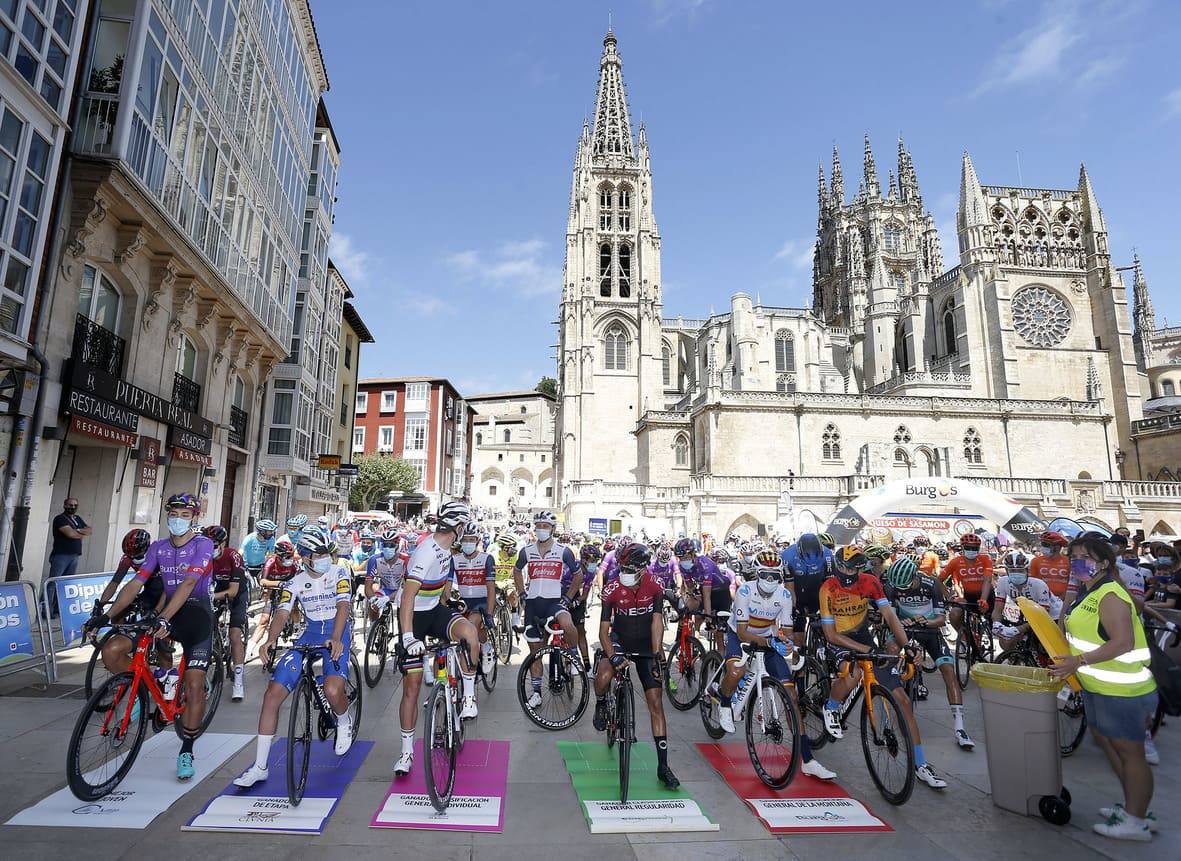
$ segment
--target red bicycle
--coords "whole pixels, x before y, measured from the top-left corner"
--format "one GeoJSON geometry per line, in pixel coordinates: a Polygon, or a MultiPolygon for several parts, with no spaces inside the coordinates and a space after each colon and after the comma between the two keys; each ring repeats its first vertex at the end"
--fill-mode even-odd
{"type": "MultiPolygon", "coordinates": [[[[128,637],[137,645],[129,671],[109,677],[90,697],[77,720],[68,746],[66,768],[69,787],[76,797],[84,801],[96,801],[113,791],[130,771],[146,737],[149,718],[156,732],[173,723],[179,736],[182,732],[180,717],[185,711],[184,683],[185,660],[182,656],[178,665],[178,681],[171,696],[166,698],[153,672],[155,653],[153,631],[158,623],[154,615],[131,624],[114,626],[114,631],[128,637]]],[[[217,706],[217,699],[209,699],[198,735],[208,727],[217,706]]]]}
{"type": "Polygon", "coordinates": [[[704,619],[704,630],[707,641],[712,645],[715,633],[722,625],[728,613],[706,616],[703,612],[681,612],[674,642],[668,656],[664,687],[671,704],[678,710],[687,711],[697,704],[704,688],[706,674],[704,658],[713,650],[705,647],[695,634],[693,617],[704,619]]]}

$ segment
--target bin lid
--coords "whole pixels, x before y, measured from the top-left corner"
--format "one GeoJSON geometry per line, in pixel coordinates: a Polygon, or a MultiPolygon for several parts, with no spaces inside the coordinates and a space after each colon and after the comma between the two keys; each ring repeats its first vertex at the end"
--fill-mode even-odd
{"type": "Polygon", "coordinates": [[[1013,666],[998,664],[974,664],[971,669],[971,676],[981,687],[996,690],[1034,693],[1059,691],[1064,681],[1050,677],[1048,670],[1038,667],[1013,666]]]}

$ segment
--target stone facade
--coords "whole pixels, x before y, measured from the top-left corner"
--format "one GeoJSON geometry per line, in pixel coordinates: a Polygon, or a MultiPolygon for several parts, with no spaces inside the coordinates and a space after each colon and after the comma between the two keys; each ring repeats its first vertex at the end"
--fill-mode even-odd
{"type": "Polygon", "coordinates": [[[868,137],[858,191],[847,199],[839,155],[834,151],[831,175],[820,174],[812,307],[775,307],[740,292],[731,297],[729,311],[703,319],[665,318],[660,291],[660,238],[651,201],[652,166],[645,128],[633,146],[616,37],[604,39],[594,125],[584,124],[577,147],[569,213],[560,321],[557,439],[559,503],[571,528],[585,529],[589,517],[617,518],[649,532],[727,531],[735,526],[791,532],[826,519],[858,491],[900,476],[954,476],[980,480],[1036,506],[1045,516],[1076,515],[1136,527],[1156,515],[1177,527],[1181,485],[1169,485],[1140,505],[1135,488],[1120,485],[1146,388],[1122,279],[1110,257],[1105,219],[1084,166],[1075,189],[1045,189],[982,185],[968,154],[963,155],[958,213],[959,265],[946,269],[932,215],[926,210],[911,154],[899,140],[897,169],[882,186],[868,137]]]}
{"type": "Polygon", "coordinates": [[[472,504],[508,514],[524,514],[554,507],[554,428],[556,405],[553,398],[536,390],[475,395],[467,400],[474,414],[470,484],[472,504]]]}

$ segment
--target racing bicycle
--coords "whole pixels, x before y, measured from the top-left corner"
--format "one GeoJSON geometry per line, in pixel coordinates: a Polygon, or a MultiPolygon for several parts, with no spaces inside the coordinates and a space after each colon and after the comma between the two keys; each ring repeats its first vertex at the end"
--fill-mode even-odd
{"type": "MultiPolygon", "coordinates": [[[[380,612],[378,619],[370,624],[368,633],[365,639],[364,656],[364,679],[368,687],[373,688],[380,682],[388,659],[396,650],[396,638],[394,628],[396,612],[392,601],[388,601],[380,612]]],[[[367,616],[369,611],[367,606],[365,612],[367,616]]],[[[395,673],[396,678],[400,678],[400,674],[395,673]]]]}
{"type": "Polygon", "coordinates": [[[515,649],[518,635],[512,624],[511,610],[502,590],[497,589],[495,607],[493,612],[494,624],[493,631],[495,635],[495,647],[499,656],[508,664],[515,649]]]}
{"type": "MultiPolygon", "coordinates": [[[[629,663],[638,658],[655,658],[651,653],[634,653],[622,652],[617,649],[615,653],[627,659],[614,668],[614,675],[607,692],[606,702],[607,724],[606,732],[608,749],[618,745],[620,802],[625,804],[628,799],[631,748],[635,741],[635,698],[629,663]]],[[[600,649],[595,656],[596,666],[603,653],[600,649]]]]}
{"type": "Polygon", "coordinates": [[[586,711],[589,700],[589,684],[578,652],[567,643],[555,616],[550,616],[543,627],[549,640],[525,659],[518,672],[517,685],[518,698],[525,713],[534,724],[546,730],[564,730],[577,723],[586,711]],[[534,708],[528,704],[534,690],[532,684],[535,667],[541,683],[538,691],[542,702],[534,708]]]}
{"type": "Polygon", "coordinates": [[[686,711],[696,705],[704,688],[704,660],[708,654],[718,656],[717,652],[706,648],[694,632],[694,617],[704,620],[704,630],[709,643],[714,642],[714,634],[724,625],[730,614],[726,610],[711,616],[698,612],[683,611],[677,623],[675,640],[669,652],[664,687],[670,702],[676,710],[686,711]]]}
{"type": "Polygon", "coordinates": [[[993,663],[995,654],[990,620],[986,614],[976,603],[957,601],[949,605],[963,610],[963,615],[960,627],[956,632],[955,655],[955,673],[962,689],[966,689],[970,680],[971,666],[975,663],[993,663]]]}
{"type": "Polygon", "coordinates": [[[466,650],[466,645],[448,640],[442,640],[427,646],[427,651],[434,653],[433,666],[435,682],[424,707],[426,711],[424,728],[425,780],[431,803],[439,813],[445,813],[450,803],[455,782],[457,756],[465,742],[465,726],[459,715],[460,683],[459,651],[466,650]]]}

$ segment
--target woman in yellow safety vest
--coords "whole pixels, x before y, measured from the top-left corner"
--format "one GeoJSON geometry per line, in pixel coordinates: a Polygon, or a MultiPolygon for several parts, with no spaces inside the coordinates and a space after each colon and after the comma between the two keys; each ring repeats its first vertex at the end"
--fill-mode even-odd
{"type": "Polygon", "coordinates": [[[1153,793],[1153,776],[1145,758],[1144,735],[1145,721],[1157,705],[1156,684],[1149,669],[1150,657],[1146,636],[1130,594],[1119,579],[1114,548],[1100,536],[1084,534],[1069,544],[1072,589],[1077,587],[1078,595],[1067,611],[1065,627],[1071,655],[1056,657],[1051,673],[1061,678],[1075,673],[1080,681],[1088,724],[1097,743],[1104,752],[1124,791],[1124,802],[1101,810],[1104,821],[1094,824],[1093,831],[1114,839],[1148,841],[1156,827],[1155,816],[1147,809],[1153,793]]]}

